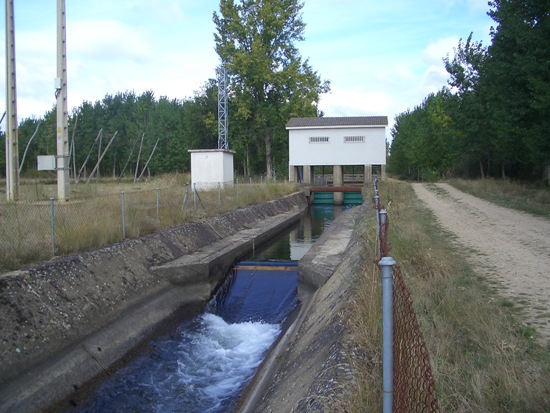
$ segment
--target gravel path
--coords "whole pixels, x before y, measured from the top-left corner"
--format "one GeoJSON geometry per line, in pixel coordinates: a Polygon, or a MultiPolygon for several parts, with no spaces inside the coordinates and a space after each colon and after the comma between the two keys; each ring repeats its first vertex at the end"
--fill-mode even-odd
{"type": "Polygon", "coordinates": [[[544,346],[550,345],[550,220],[499,206],[462,192],[447,184],[412,184],[417,196],[432,210],[441,226],[457,236],[457,241],[465,247],[474,251],[469,256],[469,260],[479,274],[487,277],[500,285],[502,295],[522,303],[524,323],[533,327],[540,333],[540,343],[544,346]]]}

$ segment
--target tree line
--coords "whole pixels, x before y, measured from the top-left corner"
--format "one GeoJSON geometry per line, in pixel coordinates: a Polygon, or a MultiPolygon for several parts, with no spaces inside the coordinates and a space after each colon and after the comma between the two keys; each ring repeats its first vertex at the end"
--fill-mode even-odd
{"type": "Polygon", "coordinates": [[[448,56],[442,60],[450,77],[447,87],[426,97],[421,104],[398,115],[391,133],[393,138],[389,160],[389,168],[401,177],[411,179],[435,179],[446,176],[475,177],[499,177],[535,181],[547,178],[550,162],[550,9],[548,0],[495,0],[489,2],[489,15],[497,25],[491,28],[491,44],[487,47],[472,38],[472,34],[465,40],[460,39],[452,59],[448,56]]]}
{"type": "MultiPolygon", "coordinates": [[[[228,75],[229,125],[229,147],[236,152],[234,161],[237,174],[249,176],[263,174],[270,178],[276,175],[285,177],[288,173],[288,134],[284,126],[290,117],[316,116],[321,114],[318,109],[319,95],[329,91],[329,81],[322,81],[306,60],[302,60],[296,44],[302,40],[305,27],[301,14],[303,4],[298,0],[221,0],[219,13],[212,13],[217,32],[214,34],[215,46],[228,75]]],[[[189,149],[216,149],[218,142],[218,85],[216,79],[208,79],[194,96],[181,99],[157,98],[151,90],[138,95],[132,91],[118,92],[93,103],[86,101],[69,114],[70,163],[73,176],[86,176],[96,169],[98,175],[115,177],[190,171],[189,149]]],[[[19,158],[23,175],[35,172],[37,155],[56,155],[56,110],[53,108],[42,117],[25,119],[19,123],[19,158]]],[[[5,153],[0,150],[0,173],[5,174],[5,153]]]]}
{"type": "MultiPolygon", "coordinates": [[[[194,97],[180,100],[161,97],[157,99],[151,90],[138,95],[133,91],[120,92],[114,95],[107,95],[101,100],[94,103],[86,101],[72,111],[68,118],[71,176],[87,177],[101,159],[97,171],[98,175],[113,177],[141,175],[149,156],[153,155],[147,165],[147,174],[156,174],[188,171],[190,156],[186,150],[196,148],[214,148],[217,144],[217,126],[213,120],[217,109],[217,87],[212,79],[194,97]]],[[[30,118],[22,120],[19,125],[19,157],[22,176],[31,175],[36,171],[36,160],[38,155],[56,155],[56,109],[52,108],[41,118],[30,118]]]]}

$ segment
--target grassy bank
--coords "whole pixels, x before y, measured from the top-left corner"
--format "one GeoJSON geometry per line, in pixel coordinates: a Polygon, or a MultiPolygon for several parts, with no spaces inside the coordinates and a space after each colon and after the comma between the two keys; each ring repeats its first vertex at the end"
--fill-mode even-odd
{"type": "Polygon", "coordinates": [[[48,199],[56,196],[56,184],[40,181],[31,182],[21,185],[21,201],[0,203],[0,225],[4,230],[0,242],[0,273],[41,261],[50,259],[53,255],[60,256],[97,248],[120,241],[124,238],[135,238],[188,222],[192,222],[254,204],[265,202],[282,197],[297,190],[294,184],[243,180],[233,186],[193,192],[188,184],[189,175],[168,175],[138,183],[131,181],[121,182],[111,179],[85,184],[72,185],[70,200],[66,202],[54,202],[53,237],[51,205],[48,199]]]}
{"type": "Polygon", "coordinates": [[[550,187],[537,187],[506,180],[482,179],[484,180],[471,180],[453,179],[448,182],[462,191],[502,206],[519,210],[546,217],[550,217],[550,187]]]}
{"type": "MultiPolygon", "coordinates": [[[[550,412],[550,353],[537,345],[519,321],[509,301],[501,298],[486,280],[476,275],[466,262],[465,255],[469,252],[458,249],[450,236],[438,227],[431,214],[415,196],[411,186],[406,183],[390,181],[380,185],[381,199],[387,210],[390,223],[390,253],[400,265],[413,299],[415,308],[430,355],[441,412],[550,412]]],[[[358,346],[364,350],[366,359],[357,369],[360,373],[354,404],[356,412],[381,411],[382,394],[380,356],[381,339],[380,282],[379,270],[373,265],[367,265],[354,302],[355,316],[352,321],[358,346]]],[[[377,256],[374,213],[369,218],[372,230],[366,238],[366,257],[368,261],[377,256]]]]}

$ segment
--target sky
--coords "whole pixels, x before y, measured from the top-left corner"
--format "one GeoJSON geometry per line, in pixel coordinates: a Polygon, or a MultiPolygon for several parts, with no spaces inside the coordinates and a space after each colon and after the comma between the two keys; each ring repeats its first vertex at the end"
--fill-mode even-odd
{"type": "MultiPolygon", "coordinates": [[[[304,0],[302,18],[306,25],[304,41],[296,44],[303,59],[307,59],[323,80],[331,80],[331,93],[321,96],[320,107],[325,116],[374,116],[387,115],[391,126],[396,115],[419,105],[428,94],[439,90],[447,83],[448,77],[442,60],[447,54],[451,56],[460,38],[466,39],[472,31],[474,40],[490,45],[489,28],[495,23],[486,15],[489,8],[485,0],[304,0]]],[[[182,99],[192,97],[209,78],[214,78],[219,59],[214,49],[212,13],[219,11],[219,0],[66,0],[68,99],[69,111],[85,101],[95,102],[118,92],[133,91],[137,94],[150,90],[159,98],[182,99]]],[[[56,75],[56,0],[14,0],[18,118],[41,117],[55,105],[54,82],[56,75]]],[[[1,93],[5,97],[5,70],[2,71],[1,93]]],[[[5,51],[0,57],[3,68],[5,64],[5,51]]]]}

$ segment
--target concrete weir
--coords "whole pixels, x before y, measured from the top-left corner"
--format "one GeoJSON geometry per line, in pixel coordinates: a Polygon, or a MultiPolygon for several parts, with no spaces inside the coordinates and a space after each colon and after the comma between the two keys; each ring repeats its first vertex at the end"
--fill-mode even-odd
{"type": "Polygon", "coordinates": [[[0,275],[0,412],[24,413],[50,411],[70,400],[79,400],[81,388],[131,357],[133,351],[155,334],[161,326],[176,315],[191,317],[202,307],[225,276],[234,261],[257,245],[264,243],[298,219],[307,206],[306,196],[300,192],[281,199],[241,209],[200,222],[187,224],[156,234],[120,243],[95,251],[57,259],[25,270],[0,275]]]}

